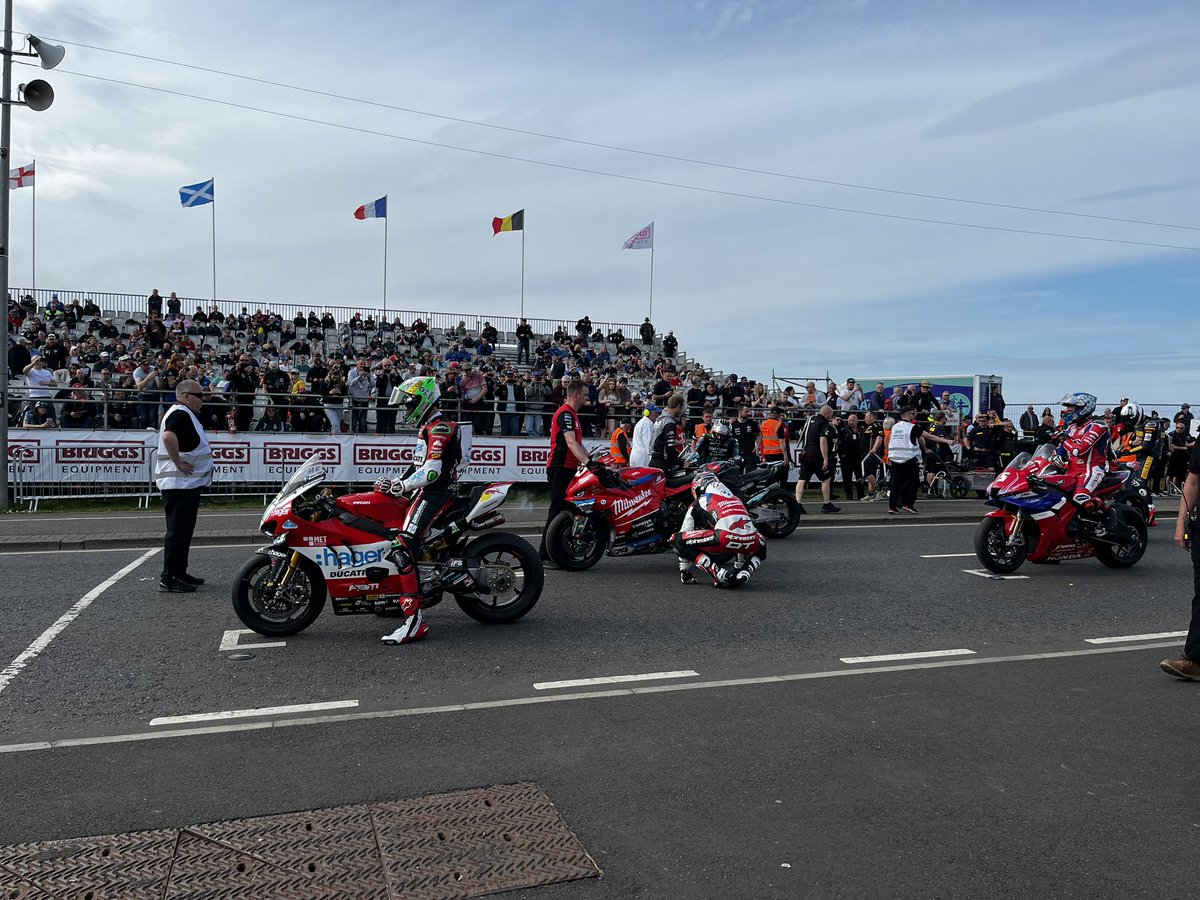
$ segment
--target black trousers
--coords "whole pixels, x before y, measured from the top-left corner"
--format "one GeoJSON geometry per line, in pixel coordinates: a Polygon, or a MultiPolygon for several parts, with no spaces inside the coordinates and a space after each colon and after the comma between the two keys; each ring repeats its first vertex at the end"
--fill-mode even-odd
{"type": "MultiPolygon", "coordinates": [[[[566,506],[565,498],[568,487],[575,470],[562,466],[555,466],[547,469],[547,480],[550,495],[546,526],[561,512],[565,510],[566,506]]],[[[541,555],[545,556],[545,528],[543,532],[540,548],[541,555]]]]}
{"type": "Polygon", "coordinates": [[[1189,659],[1195,662],[1200,662],[1200,534],[1196,533],[1197,529],[1193,526],[1189,531],[1191,538],[1191,552],[1193,568],[1194,592],[1191,609],[1191,617],[1188,632],[1185,643],[1184,652],[1189,659]]]}
{"type": "Polygon", "coordinates": [[[891,482],[890,486],[889,507],[894,510],[903,507],[913,508],[915,504],[918,490],[919,478],[919,461],[915,458],[904,462],[891,462],[890,466],[891,482]]]}
{"type": "Polygon", "coordinates": [[[852,456],[842,456],[841,461],[841,469],[844,493],[847,500],[855,500],[857,492],[857,499],[862,499],[863,493],[863,487],[861,471],[862,460],[852,456]]]}
{"type": "Polygon", "coordinates": [[[168,489],[162,491],[163,501],[166,520],[166,532],[164,540],[164,555],[162,577],[172,577],[177,578],[187,573],[190,547],[196,524],[202,488],[168,489]]]}

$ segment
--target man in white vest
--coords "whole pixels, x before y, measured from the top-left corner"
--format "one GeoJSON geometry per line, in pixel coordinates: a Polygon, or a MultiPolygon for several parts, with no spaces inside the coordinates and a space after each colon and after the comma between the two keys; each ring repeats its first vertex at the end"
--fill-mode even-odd
{"type": "Polygon", "coordinates": [[[155,463],[155,479],[163,498],[167,529],[164,541],[164,559],[160,591],[181,593],[194,592],[205,580],[187,573],[190,546],[196,523],[202,488],[212,483],[213,462],[211,447],[198,417],[203,404],[203,389],[197,381],[185,380],[177,384],[175,391],[178,402],[169,408],[160,425],[155,463]]]}

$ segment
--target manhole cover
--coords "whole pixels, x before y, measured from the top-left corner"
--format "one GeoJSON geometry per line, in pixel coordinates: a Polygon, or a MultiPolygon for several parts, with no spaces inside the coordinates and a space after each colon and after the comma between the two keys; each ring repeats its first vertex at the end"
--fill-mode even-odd
{"type": "Polygon", "coordinates": [[[358,898],[458,898],[598,876],[600,871],[560,817],[550,800],[535,784],[519,783],[367,805],[356,805],[198,825],[182,828],[0,847],[0,897],[34,900],[65,895],[91,900],[233,896],[295,898],[350,896],[358,898]]]}

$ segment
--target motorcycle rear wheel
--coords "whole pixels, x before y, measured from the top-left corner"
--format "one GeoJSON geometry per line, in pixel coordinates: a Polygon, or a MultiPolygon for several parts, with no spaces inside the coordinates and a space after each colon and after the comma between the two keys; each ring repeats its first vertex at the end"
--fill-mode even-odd
{"type": "Polygon", "coordinates": [[[561,569],[569,571],[582,571],[593,567],[605,554],[607,543],[607,533],[604,525],[600,524],[594,519],[590,519],[581,537],[577,538],[573,535],[574,519],[570,513],[564,512],[556,516],[547,526],[544,537],[546,552],[552,562],[561,569]]]}
{"type": "Polygon", "coordinates": [[[786,538],[795,531],[800,522],[801,512],[800,505],[792,492],[775,487],[770,489],[766,499],[756,508],[771,512],[773,519],[755,523],[757,528],[769,538],[776,539],[786,538]]]}
{"type": "Polygon", "coordinates": [[[515,535],[499,532],[480,536],[464,548],[463,557],[490,566],[506,568],[512,580],[495,592],[486,594],[476,593],[455,595],[456,604],[471,618],[483,624],[504,624],[514,622],[528,613],[537,602],[544,587],[544,569],[536,549],[525,540],[515,535]]]}
{"type": "Polygon", "coordinates": [[[1129,507],[1118,507],[1115,511],[1118,520],[1126,526],[1134,529],[1137,533],[1137,538],[1129,543],[1121,545],[1096,544],[1096,556],[1104,566],[1111,568],[1120,569],[1132,567],[1143,557],[1148,545],[1148,533],[1145,521],[1139,512],[1129,507]]]}
{"type": "Polygon", "coordinates": [[[264,588],[262,582],[271,575],[274,566],[286,567],[286,562],[262,555],[256,555],[243,568],[234,581],[232,600],[235,613],[241,622],[253,631],[263,636],[278,637],[294,635],[309,627],[319,616],[326,602],[326,589],[319,571],[310,560],[302,558],[282,597],[264,588]]]}
{"type": "Polygon", "coordinates": [[[1017,570],[1024,562],[1028,553],[1028,542],[1023,534],[1018,536],[1018,544],[1008,545],[1006,530],[1008,519],[993,517],[985,517],[976,530],[974,542],[976,555],[985,568],[996,574],[1009,574],[1017,570]]]}

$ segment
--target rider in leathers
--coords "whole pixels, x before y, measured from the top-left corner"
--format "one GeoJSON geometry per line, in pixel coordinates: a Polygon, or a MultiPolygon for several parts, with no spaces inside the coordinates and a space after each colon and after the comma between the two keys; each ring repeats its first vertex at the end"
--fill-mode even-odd
{"type": "Polygon", "coordinates": [[[720,462],[732,459],[737,456],[737,448],[728,425],[723,421],[718,421],[713,426],[698,442],[695,447],[695,451],[699,464],[704,465],[713,462],[720,462]]]}
{"type": "Polygon", "coordinates": [[[435,378],[415,377],[407,380],[395,390],[407,410],[405,421],[408,426],[420,426],[413,458],[414,470],[407,478],[394,480],[381,479],[375,483],[375,490],[395,496],[416,492],[409,506],[399,533],[387,557],[401,572],[403,589],[399,604],[406,618],[396,630],[380,640],[393,646],[422,639],[429,631],[420,609],[423,601],[416,564],[421,554],[421,539],[431,523],[452,501],[451,486],[456,482],[463,453],[458,423],[445,419],[435,406],[441,395],[435,378]]]}
{"type": "Polygon", "coordinates": [[[1097,511],[1102,504],[1092,495],[1109,470],[1111,432],[1104,422],[1093,418],[1097,400],[1094,395],[1077,392],[1065,396],[1061,402],[1063,409],[1062,420],[1065,427],[1054,461],[1067,475],[1074,476],[1073,501],[1089,512],[1097,511]]]}
{"type": "Polygon", "coordinates": [[[766,557],[765,542],[756,529],[744,505],[719,479],[709,465],[694,478],[692,490],[696,500],[688,510],[680,532],[672,536],[671,543],[679,558],[680,581],[684,584],[696,584],[693,569],[698,569],[711,576],[715,587],[735,587],[746,583],[766,557]],[[745,555],[748,561],[740,568],[731,565],[739,554],[745,555]]]}

